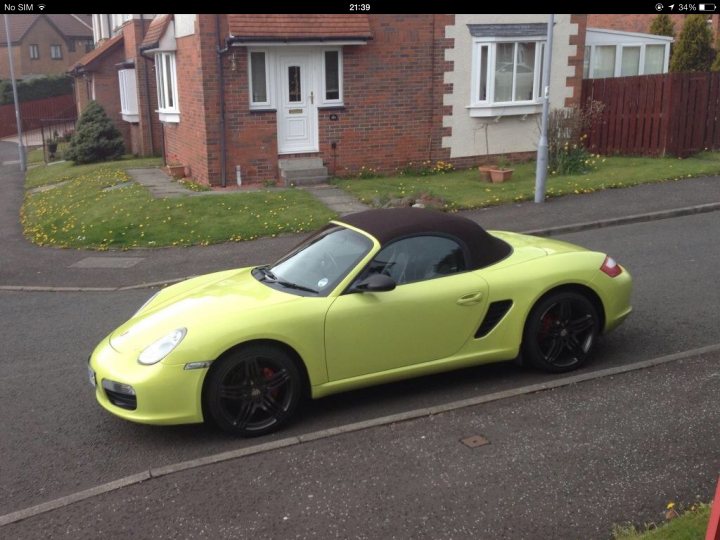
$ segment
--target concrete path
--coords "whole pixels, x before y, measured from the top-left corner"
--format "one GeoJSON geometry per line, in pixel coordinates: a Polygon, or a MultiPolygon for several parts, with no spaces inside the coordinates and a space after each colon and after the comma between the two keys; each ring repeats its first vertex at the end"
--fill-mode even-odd
{"type": "Polygon", "coordinates": [[[142,185],[148,189],[153,197],[158,198],[167,198],[187,196],[203,192],[194,192],[175,181],[160,168],[138,168],[134,169],[127,169],[128,173],[134,181],[142,185]]]}
{"type": "Polygon", "coordinates": [[[337,213],[341,216],[369,209],[367,205],[361,203],[355,198],[343,190],[331,185],[321,184],[319,185],[306,186],[299,189],[307,191],[333,211],[337,213]]]}

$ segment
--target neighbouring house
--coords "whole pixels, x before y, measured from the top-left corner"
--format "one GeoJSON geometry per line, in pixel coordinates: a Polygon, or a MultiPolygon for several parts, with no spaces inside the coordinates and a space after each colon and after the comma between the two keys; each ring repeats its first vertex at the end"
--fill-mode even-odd
{"type": "Polygon", "coordinates": [[[600,78],[645,75],[667,73],[669,68],[670,48],[674,38],[649,34],[605,29],[588,27],[586,34],[583,74],[583,78],[600,78]]]}
{"type": "Polygon", "coordinates": [[[79,115],[90,100],[95,100],[102,105],[123,136],[127,151],[137,155],[151,155],[160,154],[162,150],[162,134],[161,121],[156,112],[157,105],[154,61],[141,55],[141,47],[144,37],[151,31],[155,15],[116,15],[96,14],[91,16],[93,21],[93,35],[96,42],[94,49],[79,59],[68,72],[75,78],[75,97],[79,115]]]}
{"type": "MultiPolygon", "coordinates": [[[[93,34],[90,15],[59,14],[55,15],[36,14],[12,14],[8,17],[13,65],[16,78],[23,79],[46,75],[62,74],[93,47],[93,34]]],[[[0,79],[9,79],[9,69],[8,40],[4,24],[0,24],[0,79]]]]}
{"type": "MultiPolygon", "coordinates": [[[[316,181],[329,175],[354,175],[363,168],[389,173],[413,163],[445,161],[462,168],[495,159],[501,154],[519,158],[535,154],[543,89],[541,78],[548,15],[397,15],[167,14],[163,15],[92,15],[98,47],[72,69],[85,100],[97,99],[115,119],[152,134],[153,145],[159,144],[168,164],[181,165],[197,181],[216,185],[255,182],[282,177],[292,168],[295,182],[316,181]]],[[[585,47],[586,15],[555,15],[550,96],[553,108],[579,105],[585,47]]],[[[133,127],[124,130],[133,141],[133,127]]],[[[147,153],[152,147],[145,146],[138,153],[147,153]]]]}

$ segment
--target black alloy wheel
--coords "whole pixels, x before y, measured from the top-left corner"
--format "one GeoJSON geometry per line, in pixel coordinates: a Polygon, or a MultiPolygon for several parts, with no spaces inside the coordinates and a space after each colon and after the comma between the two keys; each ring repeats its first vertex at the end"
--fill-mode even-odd
{"type": "Polygon", "coordinates": [[[220,364],[208,374],[204,395],[206,411],[220,428],[230,433],[245,437],[260,436],[274,431],[291,419],[296,412],[302,395],[302,380],[295,362],[283,349],[265,345],[257,345],[242,349],[220,360],[220,364]]]}
{"type": "Polygon", "coordinates": [[[559,373],[570,371],[578,368],[584,363],[595,344],[600,330],[597,310],[589,299],[579,293],[567,291],[560,291],[544,298],[531,310],[525,329],[522,349],[523,357],[529,360],[532,365],[548,372],[559,373]]]}

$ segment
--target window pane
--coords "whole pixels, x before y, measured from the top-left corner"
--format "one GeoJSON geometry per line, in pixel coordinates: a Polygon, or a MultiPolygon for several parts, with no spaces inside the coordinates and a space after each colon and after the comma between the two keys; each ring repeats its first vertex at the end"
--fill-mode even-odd
{"type": "Polygon", "coordinates": [[[657,74],[663,72],[664,64],[665,45],[647,45],[646,48],[645,53],[644,74],[657,74]]]}
{"type": "Polygon", "coordinates": [[[383,273],[393,278],[398,285],[450,275],[465,270],[464,256],[461,247],[454,241],[447,238],[431,236],[420,236],[398,241],[382,249],[370,264],[370,272],[383,273]]]}
{"type": "Polygon", "coordinates": [[[616,48],[615,46],[596,46],[595,51],[595,56],[593,60],[593,78],[598,78],[613,77],[614,75],[616,48]]]}
{"type": "Polygon", "coordinates": [[[545,55],[545,43],[540,43],[539,46],[540,49],[539,54],[539,69],[537,75],[538,82],[536,95],[536,99],[544,98],[543,83],[543,75],[545,55]]]}
{"type": "Polygon", "coordinates": [[[339,79],[339,51],[325,51],[325,98],[328,100],[340,100],[339,79]]]}
{"type": "Polygon", "coordinates": [[[591,47],[586,45],[585,49],[585,53],[583,65],[583,78],[589,78],[589,72],[591,56],[591,47]]]}
{"type": "Polygon", "coordinates": [[[165,73],[166,79],[167,105],[169,109],[174,109],[174,98],[172,88],[172,80],[173,82],[172,73],[171,59],[170,55],[165,55],[165,73]]]}
{"type": "Polygon", "coordinates": [[[159,54],[160,55],[156,55],[156,67],[155,65],[156,73],[157,86],[158,102],[158,109],[162,110],[165,109],[165,83],[163,75],[164,74],[163,61],[163,55],[159,54]]]}
{"type": "Polygon", "coordinates": [[[527,101],[533,99],[533,89],[535,74],[535,49],[536,45],[533,41],[529,43],[517,43],[517,50],[516,80],[515,87],[515,101],[527,101]]]}
{"type": "Polygon", "coordinates": [[[514,58],[514,43],[498,43],[496,50],[495,81],[495,89],[494,102],[512,101],[513,76],[514,58]]]}
{"type": "Polygon", "coordinates": [[[478,101],[485,101],[488,99],[487,92],[487,76],[488,58],[488,54],[489,48],[486,46],[479,47],[480,54],[479,71],[479,88],[478,101]]]}
{"type": "Polygon", "coordinates": [[[639,74],[640,47],[623,47],[622,51],[621,66],[621,76],[634,76],[639,74]]]}
{"type": "Polygon", "coordinates": [[[300,70],[300,66],[288,66],[288,82],[289,102],[301,102],[301,87],[300,70]]]}
{"type": "Polygon", "coordinates": [[[264,52],[252,52],[251,55],[252,102],[255,103],[266,103],[267,101],[266,68],[264,52]]]}

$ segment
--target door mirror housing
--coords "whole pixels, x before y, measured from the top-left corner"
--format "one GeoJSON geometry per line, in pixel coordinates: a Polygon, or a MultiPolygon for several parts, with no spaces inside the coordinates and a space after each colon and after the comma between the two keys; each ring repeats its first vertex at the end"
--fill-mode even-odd
{"type": "Polygon", "coordinates": [[[355,284],[350,290],[350,292],[387,292],[395,289],[396,283],[393,278],[385,274],[375,273],[355,284]]]}

